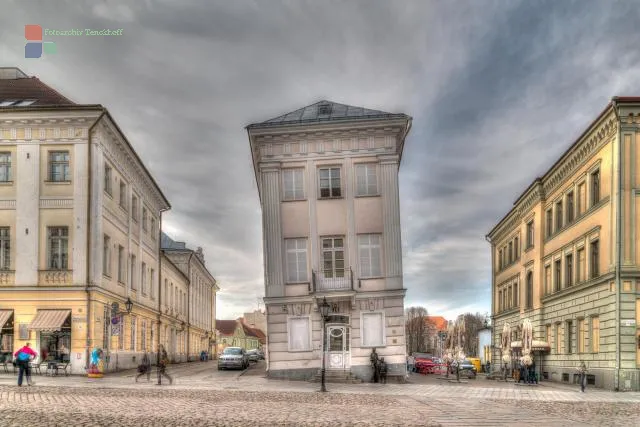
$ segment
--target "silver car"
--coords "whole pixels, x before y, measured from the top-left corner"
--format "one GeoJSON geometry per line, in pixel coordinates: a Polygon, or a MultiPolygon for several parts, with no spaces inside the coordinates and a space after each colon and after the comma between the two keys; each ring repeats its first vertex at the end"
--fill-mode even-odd
{"type": "Polygon", "coordinates": [[[243,348],[239,347],[228,347],[223,350],[222,354],[218,357],[218,370],[229,368],[235,368],[246,369],[249,365],[249,359],[247,354],[243,348]]]}

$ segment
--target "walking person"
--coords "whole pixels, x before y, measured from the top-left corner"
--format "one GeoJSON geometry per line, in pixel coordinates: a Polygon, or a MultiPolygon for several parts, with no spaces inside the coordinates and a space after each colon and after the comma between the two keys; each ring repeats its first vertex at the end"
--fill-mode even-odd
{"type": "Polygon", "coordinates": [[[408,372],[411,373],[415,372],[415,357],[412,355],[411,355],[407,357],[408,363],[408,372]]]}
{"type": "Polygon", "coordinates": [[[24,376],[26,373],[27,384],[30,386],[34,384],[31,377],[30,361],[37,357],[37,353],[32,349],[30,347],[30,343],[27,342],[24,346],[15,353],[16,363],[19,369],[18,382],[18,386],[22,386],[24,376]]]}
{"type": "Polygon", "coordinates": [[[159,352],[158,369],[158,384],[161,384],[161,380],[162,376],[166,377],[172,385],[173,379],[166,371],[167,366],[170,362],[166,351],[163,345],[160,344],[158,354],[159,352]]]}
{"type": "Polygon", "coordinates": [[[579,374],[579,379],[581,390],[584,394],[587,383],[587,373],[588,371],[586,365],[584,361],[583,362],[582,360],[580,365],[577,369],[579,374]]]}
{"type": "Polygon", "coordinates": [[[147,349],[145,349],[142,361],[140,365],[138,367],[138,374],[135,379],[135,382],[138,382],[138,379],[142,376],[146,374],[147,376],[147,381],[150,381],[151,369],[151,364],[149,356],[146,350],[147,349]]]}
{"type": "Polygon", "coordinates": [[[388,370],[386,362],[384,361],[384,357],[381,357],[378,363],[379,365],[378,369],[379,369],[380,382],[384,384],[386,384],[387,378],[387,370],[388,370]]]}

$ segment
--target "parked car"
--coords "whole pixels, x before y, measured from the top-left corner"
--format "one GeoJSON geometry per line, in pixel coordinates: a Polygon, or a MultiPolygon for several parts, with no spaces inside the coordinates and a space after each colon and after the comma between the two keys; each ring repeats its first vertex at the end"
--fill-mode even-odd
{"type": "Polygon", "coordinates": [[[263,351],[263,350],[258,349],[260,350],[257,350],[259,358],[261,359],[259,360],[265,360],[265,355],[263,351]]]}
{"type": "Polygon", "coordinates": [[[237,347],[226,347],[223,351],[218,359],[218,370],[229,368],[235,368],[246,369],[249,365],[249,358],[246,352],[243,348],[237,347]]]}
{"type": "Polygon", "coordinates": [[[416,372],[420,372],[433,370],[437,364],[433,360],[432,355],[428,353],[413,353],[413,357],[415,358],[415,366],[416,372]]]}
{"type": "Polygon", "coordinates": [[[250,362],[254,362],[256,363],[260,360],[260,356],[257,349],[252,349],[247,351],[248,359],[250,362]]]}
{"type": "MultiPolygon", "coordinates": [[[[460,364],[460,374],[465,375],[469,378],[475,378],[477,373],[476,368],[472,362],[465,358],[460,364]]],[[[456,370],[456,362],[454,361],[450,368],[450,373],[455,374],[456,370]]]]}

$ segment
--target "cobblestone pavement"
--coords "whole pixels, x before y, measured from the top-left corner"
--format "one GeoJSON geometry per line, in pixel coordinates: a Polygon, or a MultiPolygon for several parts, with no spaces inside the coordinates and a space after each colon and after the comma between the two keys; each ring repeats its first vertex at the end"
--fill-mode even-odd
{"type": "Polygon", "coordinates": [[[174,385],[156,386],[154,376],[152,382],[135,384],[133,371],[110,374],[99,380],[92,380],[82,377],[35,377],[36,386],[17,388],[14,375],[0,375],[0,426],[58,425],[179,426],[237,425],[268,426],[409,426],[426,425],[463,426],[520,426],[524,423],[545,426],[636,426],[640,411],[640,393],[616,393],[594,389],[581,394],[576,387],[547,383],[531,387],[478,379],[459,384],[430,377],[411,377],[412,384],[328,384],[329,393],[319,394],[319,384],[264,379],[263,364],[254,365],[247,371],[216,371],[214,362],[172,366],[171,373],[175,379],[174,385]]]}

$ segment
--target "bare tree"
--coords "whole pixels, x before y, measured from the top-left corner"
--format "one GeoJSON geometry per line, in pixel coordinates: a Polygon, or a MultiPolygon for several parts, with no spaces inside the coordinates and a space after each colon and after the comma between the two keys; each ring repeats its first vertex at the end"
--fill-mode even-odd
{"type": "Polygon", "coordinates": [[[406,337],[407,353],[411,354],[415,352],[424,352],[426,351],[428,335],[428,328],[426,324],[426,321],[428,313],[426,308],[422,307],[411,307],[406,309],[406,322],[405,326],[406,330],[406,337]]]}
{"type": "Polygon", "coordinates": [[[478,331],[484,328],[484,324],[486,316],[480,313],[474,314],[470,313],[463,314],[465,323],[464,342],[464,353],[472,357],[478,357],[478,331]]]}

